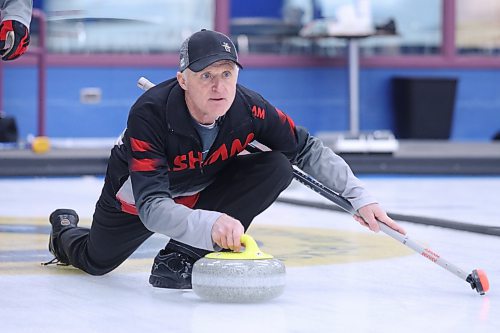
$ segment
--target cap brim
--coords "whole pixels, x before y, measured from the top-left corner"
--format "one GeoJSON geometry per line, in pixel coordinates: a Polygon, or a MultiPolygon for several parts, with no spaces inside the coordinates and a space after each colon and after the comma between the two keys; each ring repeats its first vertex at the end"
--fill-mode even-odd
{"type": "Polygon", "coordinates": [[[228,53],[227,55],[223,54],[217,54],[209,56],[199,59],[194,62],[191,63],[188,67],[191,71],[196,72],[198,72],[204,69],[214,63],[218,61],[224,60],[228,60],[234,62],[238,67],[242,69],[243,68],[240,63],[236,61],[232,55],[228,53]]]}

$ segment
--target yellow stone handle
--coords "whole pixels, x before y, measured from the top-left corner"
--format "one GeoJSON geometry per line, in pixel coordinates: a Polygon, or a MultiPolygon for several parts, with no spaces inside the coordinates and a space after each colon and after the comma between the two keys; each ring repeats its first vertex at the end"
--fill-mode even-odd
{"type": "Polygon", "coordinates": [[[250,235],[244,234],[243,234],[240,239],[241,245],[242,243],[245,247],[245,250],[242,252],[249,254],[255,254],[261,252],[256,242],[250,235]]]}
{"type": "Polygon", "coordinates": [[[210,253],[205,256],[206,258],[215,259],[242,260],[268,259],[273,259],[273,256],[262,252],[259,248],[255,240],[248,234],[241,235],[240,241],[245,247],[244,252],[216,252],[210,253]]]}

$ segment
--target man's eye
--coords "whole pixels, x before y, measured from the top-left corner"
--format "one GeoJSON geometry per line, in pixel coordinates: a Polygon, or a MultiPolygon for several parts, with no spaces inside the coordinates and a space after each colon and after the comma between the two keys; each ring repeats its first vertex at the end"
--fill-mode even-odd
{"type": "Polygon", "coordinates": [[[201,77],[203,78],[201,79],[207,80],[211,78],[211,74],[209,73],[203,73],[201,77]]]}
{"type": "Polygon", "coordinates": [[[233,74],[229,71],[224,71],[226,72],[222,72],[224,73],[222,74],[224,78],[230,78],[232,75],[233,74]]]}

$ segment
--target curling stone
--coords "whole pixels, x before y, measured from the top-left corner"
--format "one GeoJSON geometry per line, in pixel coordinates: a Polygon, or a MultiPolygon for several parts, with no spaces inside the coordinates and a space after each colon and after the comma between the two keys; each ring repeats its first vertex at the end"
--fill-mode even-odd
{"type": "Polygon", "coordinates": [[[241,241],[245,248],[243,252],[216,252],[208,254],[196,262],[193,267],[192,278],[192,287],[194,292],[203,299],[216,302],[246,303],[266,301],[277,297],[284,292],[286,268],[282,262],[272,256],[261,251],[252,237],[243,234],[241,241]]]}

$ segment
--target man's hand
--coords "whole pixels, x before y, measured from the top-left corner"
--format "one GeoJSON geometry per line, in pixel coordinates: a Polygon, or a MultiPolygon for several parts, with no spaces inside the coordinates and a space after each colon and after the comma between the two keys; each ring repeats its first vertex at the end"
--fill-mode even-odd
{"type": "Polygon", "coordinates": [[[387,215],[385,211],[376,203],[372,203],[362,207],[357,211],[360,216],[354,214],[354,219],[362,225],[367,227],[371,230],[378,233],[380,229],[377,220],[383,223],[402,234],[406,234],[406,231],[387,215]]]}
{"type": "Polygon", "coordinates": [[[212,228],[212,238],[215,243],[221,247],[226,249],[230,249],[238,253],[241,249],[241,244],[240,239],[244,232],[244,228],[242,224],[237,220],[225,214],[224,214],[217,219],[212,228]]]}
{"type": "Polygon", "coordinates": [[[17,58],[21,55],[26,51],[30,41],[30,37],[29,33],[28,28],[21,23],[17,21],[13,20],[6,20],[0,24],[0,56],[2,56],[2,60],[13,60],[17,58]]]}

